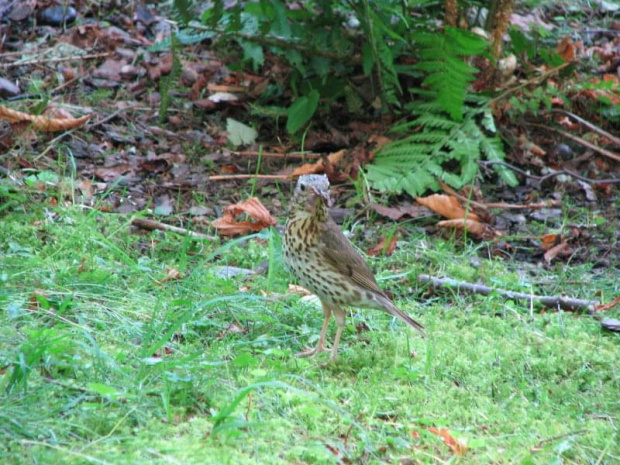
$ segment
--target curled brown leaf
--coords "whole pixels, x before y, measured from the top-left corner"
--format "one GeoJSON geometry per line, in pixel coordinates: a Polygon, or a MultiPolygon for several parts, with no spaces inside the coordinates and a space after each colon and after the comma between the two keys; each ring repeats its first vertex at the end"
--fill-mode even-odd
{"type": "Polygon", "coordinates": [[[82,125],[91,118],[92,115],[88,115],[78,118],[69,118],[65,117],[61,118],[38,115],[34,115],[26,113],[0,106],[0,119],[8,122],[11,124],[16,124],[22,122],[28,122],[36,129],[45,132],[57,132],[76,128],[82,125]]]}
{"type": "Polygon", "coordinates": [[[276,220],[256,197],[252,197],[243,202],[228,206],[224,212],[223,216],[215,220],[211,223],[217,230],[220,235],[225,236],[245,235],[251,232],[257,232],[269,227],[276,225],[276,220]],[[236,217],[242,214],[246,214],[256,221],[237,221],[236,217]]]}
{"type": "Polygon", "coordinates": [[[416,201],[437,213],[451,220],[462,219],[466,218],[468,220],[480,221],[480,218],[473,211],[466,211],[455,197],[442,194],[436,194],[426,197],[416,197],[416,201]]]}

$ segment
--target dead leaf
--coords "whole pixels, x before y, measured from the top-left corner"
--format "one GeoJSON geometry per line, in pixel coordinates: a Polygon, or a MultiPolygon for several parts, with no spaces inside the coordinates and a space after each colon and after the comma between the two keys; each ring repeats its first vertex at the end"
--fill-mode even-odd
{"type": "Polygon", "coordinates": [[[236,334],[243,334],[247,333],[248,330],[246,328],[242,328],[238,326],[233,323],[230,323],[226,328],[217,335],[217,339],[222,339],[229,335],[236,334]]]}
{"type": "Polygon", "coordinates": [[[560,254],[564,256],[572,252],[572,250],[566,240],[563,240],[561,243],[552,247],[544,254],[544,258],[547,263],[549,263],[560,254]]]}
{"type": "MultiPolygon", "coordinates": [[[[310,174],[319,174],[325,172],[325,160],[322,158],[315,163],[308,163],[301,166],[297,168],[293,171],[292,176],[298,176],[310,174]]],[[[327,156],[327,162],[331,165],[336,165],[342,159],[346,152],[346,150],[344,149],[337,152],[335,152],[327,156]]]]}
{"type": "Polygon", "coordinates": [[[442,438],[444,443],[451,449],[454,454],[458,456],[462,456],[466,454],[469,448],[467,446],[465,441],[461,439],[457,439],[453,437],[447,429],[441,428],[430,427],[426,429],[432,433],[442,438]]]}
{"type": "Polygon", "coordinates": [[[416,201],[444,217],[451,219],[462,219],[464,218],[478,222],[480,219],[474,212],[464,210],[456,198],[451,196],[440,194],[436,194],[426,197],[416,197],[416,201]]]}
{"type": "Polygon", "coordinates": [[[122,163],[114,166],[99,168],[95,170],[95,176],[100,179],[107,182],[115,180],[124,174],[132,170],[132,165],[126,163],[122,163]]]}
{"type": "Polygon", "coordinates": [[[179,280],[183,278],[182,274],[181,272],[177,270],[172,268],[168,268],[167,271],[167,275],[161,281],[161,283],[168,282],[168,281],[179,280]]]}
{"type": "Polygon", "coordinates": [[[253,197],[243,202],[228,206],[225,211],[222,217],[215,220],[211,223],[217,230],[220,235],[227,236],[242,235],[261,230],[276,225],[276,221],[266,208],[261,203],[257,198],[253,197]],[[237,221],[236,217],[241,214],[246,214],[257,221],[237,221]]]}
{"type": "Polygon", "coordinates": [[[428,216],[428,210],[426,207],[414,205],[401,205],[394,207],[385,206],[371,202],[367,206],[381,215],[394,220],[398,220],[406,216],[413,218],[428,216]]]}
{"type": "Polygon", "coordinates": [[[76,128],[82,125],[91,118],[92,115],[88,115],[78,118],[51,118],[47,116],[42,116],[25,113],[10,109],[0,105],[0,120],[4,120],[12,124],[24,122],[29,122],[32,126],[35,129],[46,132],[57,132],[76,128]]]}
{"type": "Polygon", "coordinates": [[[548,250],[554,246],[557,245],[559,240],[560,240],[560,236],[557,234],[547,234],[541,237],[541,246],[544,250],[548,250]]]}
{"type": "Polygon", "coordinates": [[[462,218],[457,220],[449,220],[438,222],[437,226],[441,228],[451,228],[466,231],[481,240],[490,240],[502,236],[502,234],[492,229],[489,225],[470,219],[463,220],[462,218]]]}
{"type": "Polygon", "coordinates": [[[618,296],[612,301],[607,304],[600,304],[595,306],[595,311],[606,311],[610,310],[619,304],[620,304],[620,296],[618,296]]]}
{"type": "Polygon", "coordinates": [[[398,236],[398,234],[394,234],[389,240],[387,244],[386,243],[385,237],[380,237],[379,240],[375,246],[367,252],[368,255],[377,256],[377,255],[388,256],[392,255],[396,247],[398,236]]]}
{"type": "Polygon", "coordinates": [[[555,51],[562,57],[565,62],[570,62],[574,61],[576,57],[575,46],[570,37],[566,35],[558,45],[555,51]]]}

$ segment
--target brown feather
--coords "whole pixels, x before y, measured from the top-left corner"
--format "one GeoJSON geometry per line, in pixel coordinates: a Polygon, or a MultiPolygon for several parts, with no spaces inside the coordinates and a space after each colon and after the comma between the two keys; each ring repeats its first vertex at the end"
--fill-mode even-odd
{"type": "Polygon", "coordinates": [[[367,290],[371,291],[387,298],[377,284],[373,274],[362,257],[355,249],[344,235],[337,224],[330,218],[322,226],[320,234],[320,248],[324,259],[337,271],[344,276],[349,278],[352,282],[367,290]]]}

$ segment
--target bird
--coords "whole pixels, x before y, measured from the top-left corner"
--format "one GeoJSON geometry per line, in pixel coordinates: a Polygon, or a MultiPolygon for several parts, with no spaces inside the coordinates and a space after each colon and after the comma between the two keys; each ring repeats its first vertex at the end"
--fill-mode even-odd
{"type": "Polygon", "coordinates": [[[285,227],[282,244],[283,258],[288,268],[296,277],[299,283],[317,296],[321,302],[324,319],[317,346],[299,354],[313,356],[328,350],[325,346],[325,338],[331,316],[335,318],[337,326],[336,334],[331,351],[331,359],[335,360],[338,355],[338,349],[346,318],[346,311],[343,307],[349,306],[382,310],[398,318],[416,330],[425,338],[424,326],[399,309],[378,285],[374,276],[365,261],[331,217],[329,212],[332,202],[329,192],[330,184],[326,175],[303,175],[298,178],[285,227]]]}

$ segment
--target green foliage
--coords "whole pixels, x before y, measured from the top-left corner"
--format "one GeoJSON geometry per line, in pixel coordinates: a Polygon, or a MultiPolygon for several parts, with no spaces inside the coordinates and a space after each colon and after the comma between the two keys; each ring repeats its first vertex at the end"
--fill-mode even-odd
{"type": "MultiPolygon", "coordinates": [[[[447,27],[443,33],[414,33],[421,61],[413,68],[426,73],[423,83],[430,91],[416,91],[427,102],[414,104],[408,107],[414,120],[392,129],[399,134],[411,134],[384,147],[376,156],[373,164],[367,167],[368,180],[373,187],[382,191],[393,193],[406,192],[413,196],[421,195],[428,189],[439,190],[438,179],[457,189],[473,181],[478,171],[478,161],[483,157],[488,160],[499,161],[504,159],[502,143],[498,135],[491,112],[484,106],[485,100],[468,95],[468,88],[477,69],[465,63],[464,57],[484,53],[487,45],[480,37],[463,30],[447,27]]],[[[511,185],[517,185],[517,180],[513,173],[497,165],[496,170],[503,180],[511,185]]]]}
{"type": "MultiPolygon", "coordinates": [[[[305,125],[317,110],[319,97],[328,105],[336,99],[345,99],[352,111],[359,111],[359,104],[347,89],[347,78],[360,64],[355,54],[361,54],[364,74],[372,78],[373,91],[379,91],[382,112],[401,105],[402,90],[400,85],[397,62],[410,48],[411,39],[404,34],[408,31],[402,2],[393,0],[379,2],[359,1],[335,1],[318,0],[307,4],[301,9],[289,8],[284,1],[239,2],[225,9],[222,1],[215,1],[213,7],[205,10],[200,17],[201,30],[205,29],[218,36],[222,44],[235,43],[241,52],[239,63],[250,65],[255,72],[264,64],[267,51],[285,61],[292,69],[288,83],[294,99],[288,110],[288,116],[295,119],[286,126],[289,132],[295,133],[305,125]]],[[[178,17],[185,16],[188,8],[186,0],[174,5],[178,17]]]]}
{"type": "Polygon", "coordinates": [[[173,0],[173,11],[176,12],[177,20],[184,25],[186,25],[191,21],[193,17],[192,10],[194,6],[194,2],[190,0],[173,0]]]}
{"type": "Polygon", "coordinates": [[[160,103],[160,123],[165,123],[167,116],[167,112],[172,99],[171,91],[173,87],[178,81],[182,73],[182,66],[178,56],[180,46],[175,33],[171,34],[170,50],[173,59],[170,73],[166,76],[162,76],[159,81],[160,103]]]}
{"type": "MultiPolygon", "coordinates": [[[[394,130],[400,133],[415,133],[387,145],[376,156],[373,164],[367,167],[367,179],[373,187],[381,191],[393,193],[406,192],[413,196],[419,196],[429,189],[437,191],[440,187],[437,181],[441,180],[452,187],[458,189],[471,182],[478,171],[478,161],[483,157],[488,160],[499,161],[505,159],[501,140],[497,135],[492,115],[488,109],[480,105],[465,106],[462,121],[456,121],[446,115],[439,102],[435,101],[431,103],[419,104],[412,108],[412,114],[418,117],[413,121],[399,126],[394,130]]],[[[511,185],[516,185],[517,181],[513,173],[501,166],[497,171],[504,181],[511,185]]]]}
{"type": "MultiPolygon", "coordinates": [[[[338,99],[345,103],[350,112],[359,113],[368,108],[372,100],[374,109],[384,113],[402,109],[404,96],[401,80],[424,77],[421,86],[429,90],[426,94],[435,104],[429,114],[411,113],[418,118],[409,128],[418,126],[423,132],[394,143],[383,151],[368,170],[369,180],[374,187],[393,192],[407,191],[418,194],[429,188],[436,189],[438,178],[457,188],[472,180],[478,171],[477,161],[482,157],[490,159],[504,159],[501,143],[493,130],[489,136],[480,126],[480,120],[493,120],[480,105],[466,105],[468,90],[477,70],[466,62],[467,57],[484,54],[488,46],[481,37],[464,30],[447,27],[442,31],[432,30],[422,19],[415,19],[407,5],[397,0],[370,1],[366,0],[333,2],[324,0],[309,2],[299,9],[290,8],[280,0],[262,2],[240,2],[224,9],[222,1],[217,1],[200,16],[201,31],[207,30],[217,35],[223,43],[234,43],[239,47],[239,65],[250,65],[255,71],[265,64],[267,54],[277,56],[286,62],[292,71],[288,82],[278,92],[268,91],[254,111],[261,115],[259,108],[273,107],[264,100],[277,97],[277,105],[291,94],[292,100],[286,111],[288,133],[297,134],[321,109],[318,102],[328,105],[338,99]],[[359,92],[348,77],[361,69],[367,77],[370,92],[359,92]],[[416,53],[419,60],[415,65],[409,65],[410,57],[416,53]],[[404,166],[408,172],[399,171],[404,166]]],[[[187,0],[174,3],[179,16],[186,17],[189,10],[187,0]]],[[[498,169],[503,178],[512,185],[517,181],[503,169],[498,169]]],[[[281,113],[262,112],[276,119],[281,113]]]]}
{"type": "Polygon", "coordinates": [[[312,90],[307,96],[299,97],[291,106],[288,111],[287,129],[291,134],[295,133],[305,125],[315,113],[318,104],[319,94],[316,90],[312,90]]]}
{"type": "Polygon", "coordinates": [[[437,101],[442,109],[450,115],[453,120],[460,122],[463,118],[464,104],[468,86],[473,80],[477,69],[465,63],[464,57],[483,54],[487,47],[487,43],[479,36],[461,29],[446,27],[444,33],[430,33],[426,32],[414,34],[412,38],[416,39],[420,60],[413,68],[426,72],[427,76],[422,84],[436,92],[437,101]]]}

